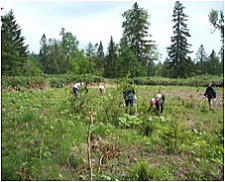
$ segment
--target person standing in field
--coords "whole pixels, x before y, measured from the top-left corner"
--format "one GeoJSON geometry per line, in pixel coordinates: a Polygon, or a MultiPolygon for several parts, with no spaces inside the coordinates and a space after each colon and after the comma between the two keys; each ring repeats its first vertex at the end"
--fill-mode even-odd
{"type": "Polygon", "coordinates": [[[134,112],[136,116],[138,114],[137,109],[137,97],[138,96],[134,95],[134,105],[133,103],[134,107],[134,112]]]}
{"type": "Polygon", "coordinates": [[[81,85],[81,83],[79,81],[77,84],[76,82],[73,86],[73,92],[75,96],[78,96],[78,90],[81,85]]]}
{"type": "Polygon", "coordinates": [[[100,84],[99,87],[100,94],[103,95],[105,92],[105,88],[103,84],[100,84]]]}
{"type": "Polygon", "coordinates": [[[132,114],[133,112],[134,100],[135,92],[133,88],[131,87],[127,87],[123,92],[124,99],[125,101],[126,109],[126,113],[128,113],[128,108],[129,110],[129,114],[132,114]]]}
{"type": "Polygon", "coordinates": [[[165,98],[164,94],[163,94],[159,91],[157,95],[153,98],[152,98],[150,102],[150,106],[148,110],[150,112],[153,105],[155,105],[158,113],[159,115],[163,113],[164,109],[164,106],[165,98]]]}
{"type": "Polygon", "coordinates": [[[209,83],[208,87],[207,87],[205,92],[203,98],[207,97],[208,99],[209,109],[212,110],[213,110],[213,104],[215,100],[216,102],[216,92],[214,88],[212,87],[212,83],[209,83]]]}

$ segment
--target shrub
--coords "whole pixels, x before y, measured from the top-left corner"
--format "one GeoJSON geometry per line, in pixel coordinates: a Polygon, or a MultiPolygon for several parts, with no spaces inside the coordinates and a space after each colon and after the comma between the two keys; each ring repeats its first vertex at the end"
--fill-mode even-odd
{"type": "Polygon", "coordinates": [[[169,153],[176,153],[180,152],[182,147],[185,143],[186,139],[189,137],[187,132],[184,127],[180,121],[169,121],[167,122],[168,126],[166,128],[165,126],[161,127],[162,133],[161,132],[161,137],[164,142],[166,150],[169,153]]]}
{"type": "Polygon", "coordinates": [[[133,115],[125,114],[120,117],[119,118],[119,125],[122,127],[128,128],[138,126],[141,124],[142,124],[142,120],[140,120],[137,116],[133,115]]]}
{"type": "Polygon", "coordinates": [[[130,83],[133,83],[139,85],[165,85],[165,86],[169,85],[184,86],[196,86],[194,87],[202,86],[204,87],[208,85],[209,82],[212,82],[214,86],[219,87],[224,87],[224,84],[223,75],[219,76],[205,75],[201,75],[203,76],[199,76],[191,77],[186,79],[182,79],[178,78],[176,79],[160,77],[138,77],[130,79],[129,80],[130,83]]]}
{"type": "Polygon", "coordinates": [[[147,163],[143,161],[141,161],[137,162],[134,166],[133,165],[129,172],[130,176],[130,180],[139,181],[149,181],[153,179],[153,178],[152,174],[151,174],[147,163]]]}

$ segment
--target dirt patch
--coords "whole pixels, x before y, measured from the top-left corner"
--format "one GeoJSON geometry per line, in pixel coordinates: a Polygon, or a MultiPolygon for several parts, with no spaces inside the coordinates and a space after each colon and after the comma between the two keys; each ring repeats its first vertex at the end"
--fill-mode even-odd
{"type": "MultiPolygon", "coordinates": [[[[204,90],[203,92],[198,90],[194,91],[195,90],[177,90],[179,91],[173,90],[165,90],[162,92],[165,96],[167,101],[167,99],[169,99],[176,98],[188,100],[198,100],[200,105],[200,103],[203,98],[204,90]]],[[[224,92],[220,90],[218,91],[217,92],[217,97],[215,102],[215,106],[220,110],[223,110],[224,106],[224,92]]],[[[139,90],[137,94],[148,100],[153,97],[156,92],[156,91],[139,90]]],[[[207,99],[206,99],[202,102],[207,102],[207,99]]]]}

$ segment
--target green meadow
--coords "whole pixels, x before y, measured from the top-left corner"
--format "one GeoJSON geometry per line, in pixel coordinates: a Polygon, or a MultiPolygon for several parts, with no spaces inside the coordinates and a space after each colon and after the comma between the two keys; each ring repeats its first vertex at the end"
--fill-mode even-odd
{"type": "Polygon", "coordinates": [[[171,86],[134,86],[137,93],[137,115],[126,115],[122,92],[124,85],[118,85],[106,87],[105,95],[100,95],[97,87],[92,86],[87,93],[81,90],[77,99],[73,96],[71,87],[67,86],[60,88],[51,88],[44,90],[4,91],[2,93],[2,180],[86,180],[90,180],[88,164],[87,147],[87,131],[89,123],[89,111],[93,111],[94,123],[91,129],[92,137],[91,159],[93,180],[168,180],[184,181],[189,180],[224,180],[224,131],[223,88],[215,88],[218,96],[214,106],[214,111],[209,111],[207,100],[202,100],[205,87],[171,86]],[[149,101],[159,90],[165,94],[166,99],[164,112],[160,117],[153,111],[148,113],[149,101]]]}

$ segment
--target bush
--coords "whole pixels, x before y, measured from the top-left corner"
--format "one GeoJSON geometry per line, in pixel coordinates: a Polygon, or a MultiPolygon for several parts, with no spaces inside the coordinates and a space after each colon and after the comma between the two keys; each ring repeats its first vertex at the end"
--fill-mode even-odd
{"type": "Polygon", "coordinates": [[[2,88],[4,89],[15,90],[20,91],[24,89],[24,88],[29,89],[41,89],[45,88],[48,84],[47,80],[43,77],[33,77],[15,76],[16,77],[11,76],[9,77],[2,77],[2,88]]]}
{"type": "Polygon", "coordinates": [[[219,87],[224,87],[224,84],[223,75],[219,76],[205,75],[201,75],[203,76],[199,76],[191,77],[186,79],[182,79],[178,78],[176,79],[160,77],[138,77],[130,79],[129,80],[130,83],[133,83],[139,85],[165,85],[165,86],[169,85],[180,86],[196,86],[194,87],[202,86],[206,86],[210,83],[208,82],[212,82],[214,86],[219,87]]]}
{"type": "Polygon", "coordinates": [[[75,82],[97,83],[107,81],[103,77],[85,74],[86,75],[83,75],[63,74],[65,75],[54,75],[34,76],[31,77],[27,76],[6,76],[2,77],[2,89],[22,91],[24,88],[29,89],[43,89],[47,86],[53,87],[54,88],[58,88],[63,87],[70,83],[75,82]]]}
{"type": "Polygon", "coordinates": [[[138,162],[133,166],[132,167],[129,173],[130,173],[130,180],[139,181],[151,181],[153,178],[152,174],[151,174],[147,163],[143,161],[139,161],[141,162],[138,162]]]}
{"type": "Polygon", "coordinates": [[[182,146],[186,145],[185,144],[186,139],[187,140],[189,136],[187,132],[184,127],[180,121],[169,121],[167,122],[168,126],[166,127],[161,127],[161,132],[162,130],[161,137],[165,145],[166,151],[169,153],[177,153],[181,152],[182,146]]]}

